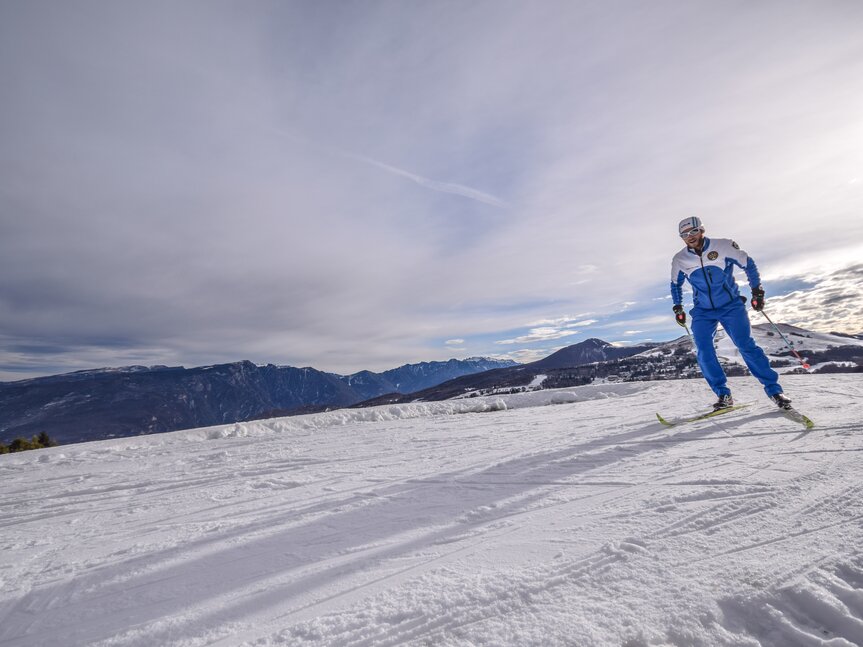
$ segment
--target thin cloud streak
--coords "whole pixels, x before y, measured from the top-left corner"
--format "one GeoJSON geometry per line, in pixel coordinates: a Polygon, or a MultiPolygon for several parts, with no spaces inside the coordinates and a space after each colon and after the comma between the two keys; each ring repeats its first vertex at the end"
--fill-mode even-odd
{"type": "Polygon", "coordinates": [[[495,196],[470,187],[455,183],[447,183],[428,178],[363,155],[344,150],[308,139],[297,134],[280,129],[271,129],[274,133],[304,145],[313,147],[319,150],[383,170],[391,174],[410,180],[418,185],[433,191],[460,196],[485,204],[508,210],[511,205],[505,201],[495,196]]]}
{"type": "Polygon", "coordinates": [[[386,171],[400,177],[406,178],[425,188],[442,193],[455,195],[503,209],[510,206],[507,202],[487,193],[459,184],[436,181],[358,154],[343,152],[344,156],[386,171]]]}

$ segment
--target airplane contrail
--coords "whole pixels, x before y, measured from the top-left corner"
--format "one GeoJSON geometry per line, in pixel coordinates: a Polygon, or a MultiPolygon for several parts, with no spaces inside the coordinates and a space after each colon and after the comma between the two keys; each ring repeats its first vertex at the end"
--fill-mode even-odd
{"type": "Polygon", "coordinates": [[[500,208],[508,208],[509,204],[493,195],[459,184],[436,181],[384,163],[358,154],[344,152],[342,155],[376,167],[394,174],[411,180],[423,187],[439,192],[457,195],[474,200],[500,208]]]}

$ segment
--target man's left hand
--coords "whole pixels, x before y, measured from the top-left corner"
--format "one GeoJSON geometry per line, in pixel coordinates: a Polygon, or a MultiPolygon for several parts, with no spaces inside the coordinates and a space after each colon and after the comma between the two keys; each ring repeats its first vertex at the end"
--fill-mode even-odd
{"type": "Polygon", "coordinates": [[[765,303],[765,294],[763,289],[760,286],[752,288],[752,295],[751,302],[752,308],[756,311],[762,311],[764,307],[765,303]]]}

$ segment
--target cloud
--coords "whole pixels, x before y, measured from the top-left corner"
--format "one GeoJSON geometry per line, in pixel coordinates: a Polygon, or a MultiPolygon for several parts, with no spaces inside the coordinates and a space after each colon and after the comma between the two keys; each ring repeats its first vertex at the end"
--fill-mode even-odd
{"type": "Polygon", "coordinates": [[[463,351],[467,350],[464,339],[453,339],[451,340],[447,340],[444,344],[449,351],[463,351]]]}
{"type": "MultiPolygon", "coordinates": [[[[766,307],[771,319],[823,332],[838,332],[857,334],[863,332],[863,264],[860,263],[816,277],[808,277],[815,282],[811,287],[775,297],[768,297],[766,307]]],[[[757,321],[760,317],[753,315],[753,321],[757,321]]]]}
{"type": "Polygon", "coordinates": [[[566,346],[555,346],[555,347],[539,349],[521,349],[509,352],[503,355],[495,356],[500,359],[509,359],[521,363],[528,363],[541,360],[566,346]]]}
{"type": "Polygon", "coordinates": [[[594,319],[583,319],[581,318],[587,315],[580,314],[575,316],[566,315],[559,317],[539,320],[526,325],[532,327],[550,326],[557,327],[565,327],[588,326],[598,321],[594,319]]]}
{"type": "Polygon", "coordinates": [[[578,331],[572,330],[562,330],[552,327],[532,328],[528,334],[511,339],[495,341],[498,344],[516,344],[538,342],[544,342],[578,334],[578,331]]]}

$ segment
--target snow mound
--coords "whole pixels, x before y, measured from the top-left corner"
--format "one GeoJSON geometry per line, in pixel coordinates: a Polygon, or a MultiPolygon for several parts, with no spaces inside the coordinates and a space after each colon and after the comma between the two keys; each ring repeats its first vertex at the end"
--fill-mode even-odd
{"type": "Polygon", "coordinates": [[[451,415],[483,413],[621,397],[636,393],[644,389],[643,385],[635,383],[607,384],[569,389],[552,390],[431,402],[419,402],[354,409],[342,409],[330,412],[289,417],[246,423],[238,423],[199,430],[175,432],[190,440],[238,438],[271,434],[319,430],[362,423],[372,423],[399,420],[409,420],[451,415]]]}

